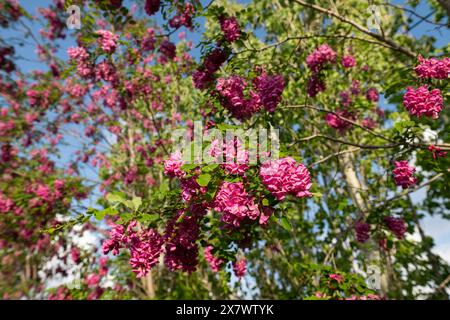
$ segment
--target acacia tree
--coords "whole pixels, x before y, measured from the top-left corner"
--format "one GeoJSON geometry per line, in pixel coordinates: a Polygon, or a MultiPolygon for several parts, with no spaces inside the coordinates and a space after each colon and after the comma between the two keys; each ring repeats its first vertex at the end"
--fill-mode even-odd
{"type": "MultiPolygon", "coordinates": [[[[244,5],[223,1],[142,1],[132,5],[122,1],[58,1],[31,17],[15,0],[2,1],[2,27],[23,33],[22,41],[31,41],[45,70],[22,72],[12,37],[2,39],[1,58],[2,73],[1,90],[4,105],[1,116],[2,171],[0,207],[2,292],[4,297],[103,299],[114,298],[229,298],[253,296],[257,298],[364,299],[425,297],[446,299],[450,273],[448,263],[432,252],[433,240],[425,234],[419,220],[430,213],[448,218],[449,139],[448,98],[449,47],[435,48],[432,36],[417,39],[405,32],[412,23],[405,17],[408,9],[380,2],[382,20],[379,30],[370,30],[366,1],[338,1],[331,9],[328,1],[255,1],[244,5]],[[103,239],[97,250],[83,251],[76,247],[71,236],[77,225],[103,239]],[[78,264],[82,273],[81,284],[48,289],[48,280],[57,273],[65,275],[72,264],[78,264]],[[65,9],[74,4],[81,9],[81,29],[67,30],[65,9]],[[251,132],[276,132],[279,148],[267,149],[267,141],[245,139],[251,132]],[[375,270],[381,286],[368,288],[363,278],[375,270]],[[426,189],[425,201],[413,201],[411,193],[426,189]],[[95,209],[75,199],[98,198],[95,209]],[[66,37],[75,41],[60,58],[66,37]],[[203,160],[186,156],[200,147],[203,160]],[[395,110],[379,104],[381,94],[395,110]],[[58,261],[58,268],[47,269],[52,257],[58,261]],[[224,140],[230,131],[245,133],[224,140]],[[187,144],[180,148],[180,132],[187,144]],[[41,22],[39,35],[32,27],[41,22]],[[431,130],[435,134],[432,140],[425,133],[431,130]],[[194,46],[201,54],[193,58],[194,46]],[[47,275],[37,277],[39,269],[47,275]]],[[[445,10],[437,5],[433,24],[445,29],[445,10]]]]}

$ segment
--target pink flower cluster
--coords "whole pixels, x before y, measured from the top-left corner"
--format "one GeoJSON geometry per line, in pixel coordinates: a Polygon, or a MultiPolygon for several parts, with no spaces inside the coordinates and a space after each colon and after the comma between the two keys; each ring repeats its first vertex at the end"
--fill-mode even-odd
{"type": "Polygon", "coordinates": [[[184,176],[186,173],[180,169],[183,164],[181,151],[176,151],[170,155],[169,159],[168,159],[164,161],[164,174],[170,177],[176,177],[180,178],[184,176]]]}
{"type": "Polygon", "coordinates": [[[448,152],[442,151],[442,149],[441,148],[436,146],[432,144],[431,143],[428,147],[428,150],[433,153],[433,158],[436,159],[439,157],[446,157],[447,153],[448,152]]]}
{"type": "Polygon", "coordinates": [[[181,270],[187,272],[194,272],[198,263],[198,247],[196,243],[200,232],[199,220],[207,211],[199,205],[191,205],[188,211],[186,210],[180,210],[167,225],[165,233],[166,245],[166,251],[164,259],[164,262],[167,268],[172,271],[181,270]]]}
{"type": "Polygon", "coordinates": [[[244,276],[247,270],[247,262],[245,258],[241,258],[243,259],[237,260],[234,262],[233,263],[233,270],[236,277],[241,278],[244,276]]]}
{"type": "Polygon", "coordinates": [[[363,243],[367,241],[369,239],[370,235],[370,225],[361,221],[358,221],[355,225],[356,237],[357,241],[361,243],[363,243]]]}
{"type": "Polygon", "coordinates": [[[160,5],[160,0],[146,0],[144,8],[147,14],[151,16],[152,15],[159,11],[160,5]]]}
{"type": "Polygon", "coordinates": [[[166,40],[161,41],[159,50],[163,56],[164,57],[170,60],[172,60],[175,58],[176,54],[176,48],[175,44],[166,39],[166,40]]]}
{"type": "Polygon", "coordinates": [[[237,17],[220,17],[219,22],[220,22],[220,26],[226,40],[226,41],[230,42],[234,42],[235,41],[239,38],[241,34],[240,27],[236,18],[237,17]]]}
{"type": "Polygon", "coordinates": [[[312,195],[309,191],[311,184],[311,178],[308,169],[302,164],[297,164],[295,160],[291,157],[287,157],[276,160],[264,162],[261,166],[260,171],[260,177],[262,182],[269,191],[279,200],[283,200],[287,194],[291,194],[297,197],[308,197],[312,195]]]}
{"type": "Polygon", "coordinates": [[[307,92],[308,96],[313,97],[314,97],[320,92],[322,92],[326,90],[326,83],[321,78],[318,74],[314,74],[308,79],[307,86],[307,92]]]}
{"type": "Polygon", "coordinates": [[[214,246],[208,246],[204,248],[205,261],[206,260],[210,267],[213,272],[217,272],[220,271],[221,266],[222,267],[224,260],[214,256],[212,252],[214,248],[212,247],[214,246]]]}
{"type": "Polygon", "coordinates": [[[430,117],[434,119],[437,119],[442,109],[443,105],[443,99],[441,93],[439,89],[434,89],[430,91],[426,85],[425,85],[415,89],[409,86],[403,98],[403,103],[405,107],[411,115],[419,117],[423,116],[430,117]]]}
{"type": "Polygon", "coordinates": [[[99,36],[98,43],[101,47],[104,52],[109,53],[113,53],[116,49],[117,45],[117,41],[119,37],[111,32],[106,30],[99,30],[95,33],[99,36]]]}
{"type": "Polygon", "coordinates": [[[275,75],[269,76],[264,72],[253,80],[253,84],[258,94],[260,99],[261,105],[265,107],[268,112],[274,112],[277,106],[281,100],[281,96],[285,86],[285,81],[281,75],[275,75]]]}
{"type": "Polygon", "coordinates": [[[355,66],[356,64],[356,59],[351,55],[345,55],[347,56],[343,56],[341,62],[343,67],[346,68],[350,68],[355,66]]]}
{"type": "Polygon", "coordinates": [[[389,230],[393,232],[395,236],[399,239],[403,239],[406,232],[407,227],[405,222],[402,218],[386,217],[385,216],[384,221],[389,230]]]}
{"type": "Polygon", "coordinates": [[[231,226],[239,227],[242,221],[246,219],[255,220],[261,215],[258,207],[255,203],[255,199],[247,193],[242,182],[230,182],[224,181],[217,192],[213,205],[214,210],[222,213],[221,220],[231,226]]]}
{"type": "Polygon", "coordinates": [[[343,119],[344,118],[350,120],[355,120],[355,116],[350,112],[344,109],[340,109],[335,112],[335,114],[331,113],[328,113],[325,117],[326,122],[329,126],[342,132],[352,127],[352,123],[349,122],[343,119]]]}
{"type": "Polygon", "coordinates": [[[222,103],[237,119],[245,119],[250,117],[257,112],[263,107],[269,112],[274,112],[277,106],[281,100],[281,96],[284,89],[285,83],[283,77],[279,75],[268,76],[265,72],[253,79],[253,88],[248,90],[248,99],[245,95],[245,90],[247,90],[248,86],[247,82],[242,78],[238,76],[233,76],[229,78],[220,78],[217,82],[216,88],[222,99],[222,103]]]}
{"type": "Polygon", "coordinates": [[[137,276],[138,277],[144,277],[152,267],[157,264],[160,255],[162,251],[162,247],[164,243],[164,239],[156,230],[152,229],[142,230],[138,232],[134,230],[137,225],[136,221],[132,221],[126,230],[123,225],[114,225],[110,232],[110,239],[104,241],[102,246],[104,255],[111,252],[115,255],[119,254],[119,250],[122,248],[129,248],[131,256],[129,262],[137,276]]]}
{"type": "Polygon", "coordinates": [[[0,193],[0,212],[3,213],[7,213],[12,211],[15,205],[13,201],[4,195],[5,194],[0,193]]]}
{"type": "Polygon", "coordinates": [[[337,54],[336,53],[333,49],[326,44],[323,44],[318,48],[311,53],[306,59],[306,62],[308,66],[313,72],[313,73],[317,73],[327,64],[332,63],[330,64],[335,63],[337,54]]]}
{"type": "Polygon", "coordinates": [[[214,79],[214,74],[227,59],[227,55],[223,49],[219,48],[214,48],[205,58],[203,64],[198,70],[194,72],[193,77],[193,82],[195,87],[202,90],[207,88],[213,83],[214,79]]]}
{"type": "Polygon", "coordinates": [[[378,102],[379,98],[379,94],[377,90],[378,89],[373,88],[369,88],[366,92],[366,98],[370,101],[374,102],[378,102]]]}
{"type": "Polygon", "coordinates": [[[417,181],[416,177],[413,176],[415,169],[414,167],[409,166],[407,161],[403,160],[404,161],[396,161],[394,162],[395,168],[393,171],[394,178],[395,182],[398,186],[402,186],[403,189],[406,189],[410,187],[415,185],[417,181]]]}
{"type": "Polygon", "coordinates": [[[182,27],[180,26],[184,26],[187,28],[192,28],[193,24],[192,17],[195,12],[195,10],[194,6],[190,3],[186,3],[184,7],[180,10],[177,13],[174,17],[169,20],[169,26],[176,29],[182,27]]]}
{"type": "Polygon", "coordinates": [[[420,64],[414,68],[415,71],[419,78],[447,79],[449,75],[450,69],[450,57],[445,57],[441,60],[435,58],[425,59],[421,56],[418,57],[420,64]]]}
{"type": "Polygon", "coordinates": [[[231,112],[233,116],[239,119],[243,119],[250,118],[255,113],[259,111],[261,106],[260,98],[254,90],[250,90],[248,94],[249,98],[245,97],[244,91],[247,87],[246,81],[242,78],[238,76],[233,76],[229,78],[220,78],[217,82],[216,88],[222,98],[222,105],[231,112]]]}
{"type": "Polygon", "coordinates": [[[214,157],[217,163],[223,163],[222,166],[228,173],[233,174],[242,175],[248,170],[249,154],[248,149],[247,151],[238,138],[231,140],[224,143],[216,139],[211,142],[209,153],[210,156],[214,157]]]}

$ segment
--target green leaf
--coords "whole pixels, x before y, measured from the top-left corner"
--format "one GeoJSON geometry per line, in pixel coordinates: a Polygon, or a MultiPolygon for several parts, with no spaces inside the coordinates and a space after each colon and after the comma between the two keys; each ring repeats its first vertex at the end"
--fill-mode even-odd
{"type": "Polygon", "coordinates": [[[218,166],[218,164],[211,164],[207,165],[202,168],[202,172],[210,172],[215,170],[218,166]]]}
{"type": "Polygon", "coordinates": [[[204,174],[199,175],[199,176],[196,180],[199,185],[204,187],[207,186],[211,179],[212,178],[210,174],[206,173],[204,174]]]}
{"type": "Polygon", "coordinates": [[[115,194],[109,193],[106,197],[106,199],[107,201],[112,203],[115,202],[123,203],[124,202],[124,198],[118,194],[114,193],[115,194]]]}
{"type": "Polygon", "coordinates": [[[196,168],[199,165],[197,164],[185,164],[181,166],[181,170],[186,171],[186,172],[196,168]]]}
{"type": "Polygon", "coordinates": [[[292,230],[292,227],[290,222],[287,217],[285,217],[283,216],[280,221],[280,224],[285,230],[290,231],[292,230]]]}
{"type": "Polygon", "coordinates": [[[142,198],[140,197],[134,197],[132,200],[132,202],[134,206],[134,210],[137,211],[142,204],[142,198]]]}

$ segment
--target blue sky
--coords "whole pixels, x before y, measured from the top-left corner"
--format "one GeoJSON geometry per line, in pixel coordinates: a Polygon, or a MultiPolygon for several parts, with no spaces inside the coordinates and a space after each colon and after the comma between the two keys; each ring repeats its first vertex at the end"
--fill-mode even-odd
{"type": "MultiPolygon", "coordinates": [[[[434,237],[437,246],[435,251],[446,257],[450,262],[450,222],[437,217],[425,218],[423,222],[426,232],[434,237]]],[[[446,28],[441,28],[439,32],[435,30],[434,26],[426,22],[423,22],[415,28],[410,34],[418,38],[424,35],[433,35],[436,39],[436,46],[441,47],[447,45],[450,38],[450,31],[446,28]]],[[[21,0],[20,2],[30,14],[37,14],[37,7],[45,7],[52,1],[48,0],[43,0],[39,1],[31,0],[21,0]]],[[[61,48],[57,55],[62,59],[67,59],[67,48],[75,45],[75,39],[69,35],[66,40],[61,42],[61,48]]],[[[25,60],[21,60],[17,62],[23,71],[27,71],[45,68],[41,63],[25,60]]],[[[35,59],[34,44],[21,47],[17,52],[21,56],[30,59],[35,59]]],[[[431,11],[425,1],[421,1],[421,3],[415,11],[422,16],[426,16],[431,11]]],[[[187,38],[194,42],[194,47],[200,40],[201,31],[192,33],[187,32],[187,38]]],[[[1,37],[19,37],[20,33],[9,31],[1,30],[1,37]]],[[[415,201],[420,201],[425,195],[424,190],[414,194],[415,201]]],[[[199,55],[198,48],[193,51],[194,57],[198,59],[199,55]]],[[[171,36],[172,41],[177,41],[178,32],[171,36]]],[[[30,27],[37,33],[39,28],[36,24],[30,27]]],[[[404,1],[393,1],[394,4],[400,5],[404,5],[404,1]]],[[[66,155],[71,153],[72,150],[69,148],[63,151],[66,155]]],[[[132,1],[125,0],[125,5],[129,8],[132,1]]],[[[92,177],[92,171],[84,171],[86,175],[92,177]]],[[[159,13],[155,18],[160,22],[162,18],[159,13]]],[[[382,107],[390,108],[385,102],[382,102],[382,107]]],[[[414,21],[418,21],[417,17],[412,16],[414,21]]],[[[202,19],[197,21],[202,25],[202,19]]],[[[202,3],[206,3],[210,1],[202,1],[202,3]]],[[[245,3],[250,1],[239,1],[245,3]]],[[[180,31],[187,31],[183,29],[180,31]]]]}

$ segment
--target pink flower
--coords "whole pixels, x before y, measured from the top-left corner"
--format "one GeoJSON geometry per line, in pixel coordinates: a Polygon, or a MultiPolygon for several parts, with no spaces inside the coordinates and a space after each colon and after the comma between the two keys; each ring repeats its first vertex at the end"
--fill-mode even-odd
{"type": "Polygon", "coordinates": [[[223,49],[219,48],[215,48],[205,57],[203,65],[206,70],[210,73],[213,73],[217,71],[223,63],[227,60],[228,56],[223,49]]]}
{"type": "Polygon", "coordinates": [[[224,261],[221,259],[214,256],[212,252],[214,248],[212,247],[214,246],[208,246],[204,248],[205,261],[206,260],[207,261],[210,267],[213,272],[217,272],[221,270],[220,269],[224,261]]]}
{"type": "Polygon", "coordinates": [[[171,42],[167,40],[163,40],[160,44],[160,46],[159,51],[160,51],[162,55],[171,60],[172,60],[175,58],[176,54],[176,45],[171,42]]]}
{"type": "Polygon", "coordinates": [[[431,143],[428,147],[428,150],[433,153],[433,158],[436,159],[439,157],[446,157],[447,153],[447,152],[441,150],[441,148],[436,146],[432,144],[431,143]]]}
{"type": "Polygon", "coordinates": [[[447,79],[450,71],[450,57],[445,57],[441,60],[435,58],[425,59],[421,56],[418,57],[420,64],[414,68],[417,75],[421,78],[447,79]]]}
{"type": "Polygon", "coordinates": [[[370,235],[370,225],[361,221],[358,221],[355,225],[356,237],[358,242],[363,243],[367,241],[369,239],[370,235]]]}
{"type": "Polygon", "coordinates": [[[78,264],[80,261],[80,252],[78,248],[74,247],[71,250],[70,254],[72,259],[75,264],[78,264]]]}
{"type": "Polygon", "coordinates": [[[249,94],[249,98],[244,97],[244,91],[247,87],[245,80],[238,76],[233,76],[227,79],[223,78],[218,79],[216,87],[217,90],[222,97],[222,101],[225,108],[229,110],[237,119],[245,119],[251,117],[255,113],[259,111],[261,104],[259,95],[250,89],[249,94]]]}
{"type": "Polygon", "coordinates": [[[285,82],[282,76],[278,75],[269,76],[265,73],[264,73],[257,77],[253,80],[253,84],[259,96],[261,105],[265,107],[267,111],[271,112],[275,112],[276,106],[281,102],[281,96],[285,86],[285,82]]]}
{"type": "Polygon", "coordinates": [[[442,109],[443,105],[443,99],[441,93],[439,89],[434,89],[429,91],[427,86],[425,85],[415,89],[409,86],[403,98],[403,103],[405,107],[411,115],[419,117],[423,116],[430,117],[434,119],[437,119],[442,109]]]}
{"type": "Polygon", "coordinates": [[[169,158],[169,159],[164,161],[164,174],[170,177],[178,177],[180,178],[187,174],[182,170],[181,169],[182,164],[183,166],[182,155],[180,151],[176,151],[176,152],[171,154],[169,158]]]}
{"type": "Polygon", "coordinates": [[[240,259],[242,260],[238,260],[233,263],[233,270],[236,277],[241,278],[245,275],[247,268],[247,262],[245,258],[240,259]]]}
{"type": "Polygon", "coordinates": [[[342,282],[344,278],[343,277],[342,275],[336,274],[331,274],[330,273],[329,278],[338,282],[342,282]]]}
{"type": "Polygon", "coordinates": [[[119,37],[111,32],[106,30],[99,30],[95,32],[97,33],[96,34],[100,36],[98,40],[98,44],[101,46],[102,50],[106,52],[107,53],[114,53],[115,50],[117,46],[117,41],[119,37]]]}
{"type": "Polygon", "coordinates": [[[146,0],[144,9],[149,16],[153,15],[160,10],[160,0],[146,0]]]}
{"type": "Polygon", "coordinates": [[[100,279],[99,275],[95,274],[89,274],[86,279],[86,283],[88,286],[90,288],[98,286],[100,279]]]}
{"type": "Polygon", "coordinates": [[[384,221],[387,226],[389,230],[391,230],[398,239],[403,239],[406,232],[406,224],[403,219],[399,218],[390,217],[386,217],[385,216],[384,221]]]}
{"type": "Polygon", "coordinates": [[[355,66],[356,65],[356,61],[354,57],[351,55],[345,55],[347,56],[343,56],[341,62],[344,68],[350,68],[355,66]]]}
{"type": "Polygon", "coordinates": [[[197,69],[192,76],[193,81],[195,88],[202,90],[207,88],[211,85],[214,80],[214,78],[212,74],[204,71],[198,70],[197,69]]]}
{"type": "Polygon", "coordinates": [[[68,54],[70,58],[77,61],[78,62],[87,60],[89,58],[89,54],[87,53],[86,49],[82,47],[78,47],[74,48],[75,47],[70,47],[67,51],[68,54]]]}
{"type": "Polygon", "coordinates": [[[129,261],[130,264],[136,274],[138,278],[146,275],[150,271],[152,267],[158,263],[159,257],[162,251],[162,247],[164,243],[164,239],[158,232],[153,229],[149,229],[139,233],[137,237],[134,236],[131,243],[130,252],[131,257],[129,261]]]}
{"type": "Polygon", "coordinates": [[[342,132],[352,127],[352,123],[343,119],[354,120],[354,115],[350,112],[344,109],[340,109],[335,112],[335,114],[329,113],[324,117],[326,121],[329,126],[342,132]]]}
{"type": "Polygon", "coordinates": [[[320,92],[322,92],[326,90],[326,85],[324,81],[316,74],[314,74],[308,79],[307,88],[307,92],[308,96],[313,97],[314,97],[320,92]]]}
{"type": "Polygon", "coordinates": [[[325,43],[311,53],[306,59],[306,62],[309,68],[315,73],[319,72],[326,64],[330,63],[334,63],[336,59],[336,52],[326,44],[325,43]]]}
{"type": "Polygon", "coordinates": [[[406,189],[416,184],[417,180],[413,175],[415,171],[414,167],[409,166],[407,161],[396,161],[394,162],[395,168],[393,171],[394,178],[395,182],[398,186],[402,186],[403,189],[406,189]]]}
{"type": "Polygon", "coordinates": [[[232,17],[224,18],[226,17],[222,17],[218,20],[220,21],[220,26],[225,38],[228,42],[233,42],[240,38],[240,27],[236,18],[237,17],[232,17]]]}
{"type": "Polygon", "coordinates": [[[180,270],[191,273],[195,271],[198,263],[198,246],[196,242],[200,233],[199,221],[206,212],[204,208],[199,205],[193,205],[187,210],[179,210],[175,216],[167,224],[165,233],[166,247],[164,262],[167,268],[172,271],[180,270]]]}
{"type": "Polygon", "coordinates": [[[300,198],[307,197],[312,195],[309,191],[311,184],[310,174],[307,168],[302,164],[297,164],[295,160],[291,157],[287,157],[276,160],[267,161],[261,165],[260,172],[260,177],[262,182],[269,191],[279,200],[283,200],[288,193],[300,198]]]}
{"type": "Polygon", "coordinates": [[[218,212],[222,213],[221,220],[228,225],[237,227],[240,226],[241,222],[246,219],[255,220],[261,215],[258,207],[255,203],[254,198],[247,193],[242,182],[232,182],[224,181],[220,187],[213,202],[213,209],[218,212]]]}
{"type": "Polygon", "coordinates": [[[374,129],[376,126],[376,122],[371,118],[366,118],[361,121],[361,125],[365,127],[366,128],[370,129],[374,129]]]}
{"type": "Polygon", "coordinates": [[[12,211],[15,205],[13,201],[1,193],[0,194],[0,212],[3,213],[7,213],[12,211]]]}
{"type": "Polygon", "coordinates": [[[376,102],[379,100],[379,96],[378,91],[374,88],[369,88],[366,92],[366,97],[369,101],[376,102]]]}

